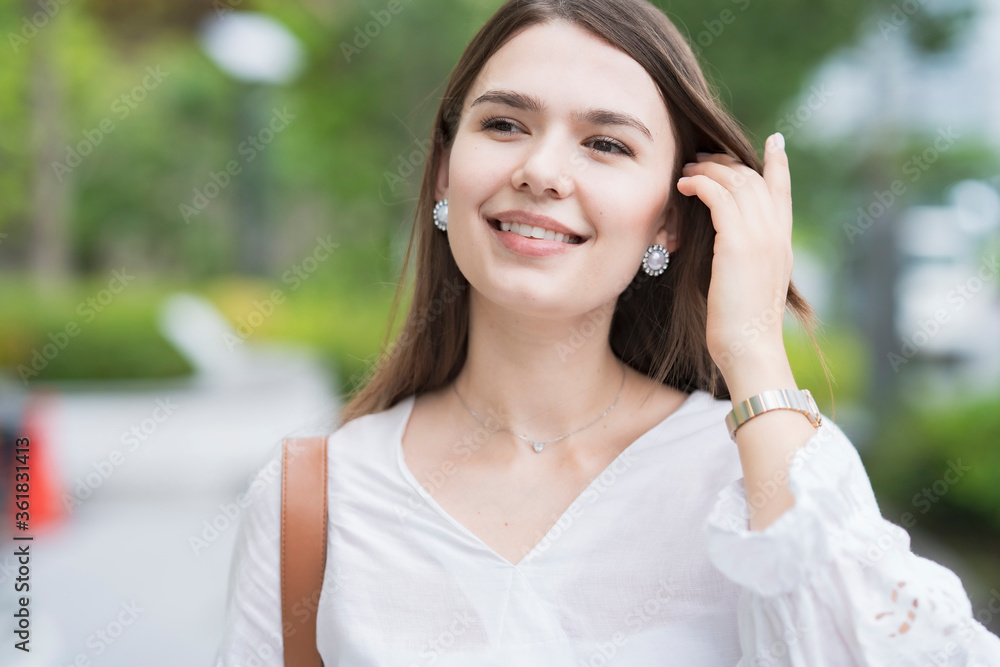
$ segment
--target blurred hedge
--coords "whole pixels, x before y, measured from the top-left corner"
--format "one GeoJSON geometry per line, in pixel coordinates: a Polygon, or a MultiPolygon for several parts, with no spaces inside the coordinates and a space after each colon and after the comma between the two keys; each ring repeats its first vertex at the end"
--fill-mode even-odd
{"type": "Polygon", "coordinates": [[[905,407],[897,414],[882,420],[880,431],[862,455],[872,483],[879,491],[879,499],[890,504],[901,512],[910,512],[915,520],[944,527],[956,521],[976,522],[1000,531],[1000,393],[954,401],[942,406],[923,405],[905,407]]]}
{"type": "Polygon", "coordinates": [[[87,303],[107,287],[107,279],[80,279],[65,291],[55,294],[40,294],[23,276],[3,276],[4,298],[0,302],[0,366],[30,384],[44,381],[122,378],[161,378],[187,375],[193,369],[157,331],[156,312],[159,302],[171,289],[165,284],[130,284],[105,305],[87,303]]]}
{"type": "Polygon", "coordinates": [[[52,295],[40,294],[26,277],[14,275],[3,276],[5,297],[0,302],[0,366],[19,377],[18,366],[30,367],[35,352],[63,337],[70,322],[77,324],[78,334],[66,337],[65,350],[55,354],[29,383],[84,379],[98,380],[183,377],[194,370],[158,332],[158,311],[166,297],[176,291],[192,292],[207,297],[234,326],[254,313],[254,300],[265,301],[275,289],[281,289],[285,300],[248,335],[246,343],[302,344],[311,347],[328,363],[331,373],[343,383],[339,388],[345,392],[352,377],[358,378],[374,360],[384,336],[394,288],[393,283],[377,280],[377,271],[363,271],[361,265],[374,266],[372,248],[339,249],[336,262],[331,261],[294,288],[277,277],[273,279],[233,276],[193,281],[139,275],[95,314],[87,303],[107,287],[108,278],[84,277],[63,292],[52,295]]]}

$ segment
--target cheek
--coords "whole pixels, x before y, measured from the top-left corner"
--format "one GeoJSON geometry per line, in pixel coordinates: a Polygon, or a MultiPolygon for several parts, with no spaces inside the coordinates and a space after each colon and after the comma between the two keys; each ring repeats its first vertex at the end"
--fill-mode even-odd
{"type": "Polygon", "coordinates": [[[493,150],[488,142],[479,141],[475,138],[460,135],[453,144],[449,168],[449,182],[453,191],[460,193],[479,194],[507,180],[508,166],[504,164],[504,155],[501,151],[493,150]]]}
{"type": "Polygon", "coordinates": [[[587,182],[582,184],[577,193],[586,200],[586,205],[598,234],[597,240],[620,252],[634,251],[641,247],[643,253],[648,245],[647,240],[651,239],[662,222],[662,216],[669,194],[662,180],[636,178],[635,173],[616,173],[608,171],[587,176],[587,182]]]}
{"type": "Polygon", "coordinates": [[[503,188],[503,179],[496,167],[483,158],[484,150],[464,149],[456,156],[453,152],[449,176],[449,235],[454,253],[464,255],[475,252],[475,248],[481,245],[489,230],[485,227],[485,223],[479,228],[483,205],[492,199],[503,188]]]}
{"type": "Polygon", "coordinates": [[[579,176],[579,180],[581,192],[588,193],[588,199],[601,206],[601,210],[612,211],[616,217],[633,221],[637,224],[659,213],[666,201],[668,191],[663,179],[658,179],[637,170],[629,170],[608,168],[602,169],[591,168],[583,171],[579,176]]]}
{"type": "Polygon", "coordinates": [[[606,285],[610,284],[620,291],[626,289],[638,271],[644,254],[662,221],[662,214],[669,194],[662,180],[640,179],[604,173],[596,177],[594,183],[589,183],[580,192],[590,192],[585,202],[597,232],[594,249],[596,270],[591,276],[595,281],[606,285]]]}

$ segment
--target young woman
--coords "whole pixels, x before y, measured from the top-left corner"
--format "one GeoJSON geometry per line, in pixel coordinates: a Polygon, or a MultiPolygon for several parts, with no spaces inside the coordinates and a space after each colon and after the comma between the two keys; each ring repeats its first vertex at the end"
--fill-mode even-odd
{"type": "MultiPolygon", "coordinates": [[[[644,0],[513,0],[501,7],[469,45],[443,93],[411,242],[417,245],[415,293],[403,331],[364,387],[343,410],[343,425],[329,437],[327,564],[317,615],[317,646],[327,666],[492,665],[847,665],[1000,664],[1000,641],[976,622],[961,583],[951,571],[910,552],[907,532],[882,519],[861,461],[841,430],[796,386],[783,345],[781,322],[787,306],[809,328],[813,314],[792,285],[790,173],[780,133],[767,139],[762,164],[736,122],[717,104],[688,45],[667,18],[644,0]]],[[[269,476],[242,516],[229,590],[228,622],[218,665],[281,665],[283,639],[279,586],[280,476],[269,476]]]]}

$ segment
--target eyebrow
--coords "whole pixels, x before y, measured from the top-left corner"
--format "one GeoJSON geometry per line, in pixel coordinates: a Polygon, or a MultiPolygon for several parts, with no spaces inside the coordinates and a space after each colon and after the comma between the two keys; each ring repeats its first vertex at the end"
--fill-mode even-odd
{"type": "MultiPolygon", "coordinates": [[[[576,122],[587,123],[598,125],[614,125],[631,127],[639,131],[653,142],[653,137],[648,128],[636,117],[625,113],[603,109],[591,108],[583,112],[575,111],[572,116],[576,122]]],[[[541,113],[546,107],[538,97],[514,91],[504,90],[491,90],[478,97],[470,106],[470,109],[480,103],[493,102],[509,106],[517,109],[534,113],[541,113]]]]}

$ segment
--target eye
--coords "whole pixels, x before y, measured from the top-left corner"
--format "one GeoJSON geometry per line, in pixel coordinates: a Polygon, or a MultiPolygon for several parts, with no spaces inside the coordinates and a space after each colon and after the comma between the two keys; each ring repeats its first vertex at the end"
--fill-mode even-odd
{"type": "MultiPolygon", "coordinates": [[[[599,147],[594,149],[599,153],[606,154],[618,154],[630,157],[634,157],[634,152],[621,142],[610,137],[604,136],[599,136],[588,140],[588,144],[595,145],[599,147]]],[[[482,120],[480,124],[483,130],[491,130],[503,135],[513,135],[516,129],[516,123],[509,119],[497,116],[490,116],[482,120]]]]}
{"type": "Polygon", "coordinates": [[[491,129],[501,134],[509,135],[513,133],[513,131],[508,129],[500,129],[505,126],[515,127],[514,122],[506,118],[494,116],[490,116],[481,121],[481,125],[482,129],[487,130],[491,129]]]}
{"type": "MultiPolygon", "coordinates": [[[[614,148],[619,150],[620,154],[631,157],[635,155],[633,153],[629,148],[619,141],[609,137],[597,137],[589,141],[594,145],[614,148]]],[[[597,148],[598,152],[615,154],[610,150],[604,150],[597,148]]]]}

